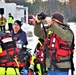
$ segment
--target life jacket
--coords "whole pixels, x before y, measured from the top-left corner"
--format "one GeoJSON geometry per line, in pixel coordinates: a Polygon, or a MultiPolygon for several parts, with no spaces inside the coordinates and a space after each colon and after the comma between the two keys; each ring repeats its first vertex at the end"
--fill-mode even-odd
{"type": "MultiPolygon", "coordinates": [[[[45,57],[44,53],[45,51],[43,50],[47,49],[46,52],[46,57],[49,57],[49,53],[50,55],[54,61],[59,62],[61,61],[59,56],[65,57],[71,55],[73,52],[73,48],[71,48],[67,42],[62,40],[60,37],[55,34],[51,33],[53,34],[51,34],[46,38],[44,40],[44,44],[41,46],[40,47],[37,51],[36,55],[37,55],[38,60],[42,65],[44,62],[44,58],[45,60],[44,55],[45,57]]],[[[69,60],[68,58],[67,60],[69,60]]],[[[74,42],[74,41],[73,40],[73,42],[74,42]]]]}
{"type": "Polygon", "coordinates": [[[0,44],[2,48],[2,50],[0,54],[0,66],[5,67],[23,67],[24,65],[23,61],[22,63],[17,61],[20,61],[18,60],[20,51],[16,46],[15,42],[12,38],[11,36],[5,35],[6,36],[1,36],[0,40],[0,44]]]}

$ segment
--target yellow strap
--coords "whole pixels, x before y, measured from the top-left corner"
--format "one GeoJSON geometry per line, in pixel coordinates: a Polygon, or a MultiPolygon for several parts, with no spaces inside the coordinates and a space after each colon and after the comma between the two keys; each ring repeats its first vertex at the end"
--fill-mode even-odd
{"type": "Polygon", "coordinates": [[[42,42],[39,40],[36,41],[42,46],[42,42]]]}
{"type": "Polygon", "coordinates": [[[36,58],[36,56],[32,55],[31,59],[30,64],[34,65],[34,61],[36,58]]]}
{"type": "Polygon", "coordinates": [[[2,53],[2,47],[0,45],[0,53],[2,53]]]}
{"type": "Polygon", "coordinates": [[[18,63],[16,56],[14,59],[19,69],[19,61],[18,63]]]}
{"type": "Polygon", "coordinates": [[[36,66],[38,70],[38,75],[42,75],[41,68],[40,64],[38,63],[36,66]]]}

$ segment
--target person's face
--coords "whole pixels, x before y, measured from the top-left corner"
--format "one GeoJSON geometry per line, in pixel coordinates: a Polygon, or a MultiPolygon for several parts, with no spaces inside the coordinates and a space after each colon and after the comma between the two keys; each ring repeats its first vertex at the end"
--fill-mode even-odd
{"type": "Polygon", "coordinates": [[[20,29],[20,27],[18,23],[14,23],[13,28],[14,32],[17,33],[20,29]]]}

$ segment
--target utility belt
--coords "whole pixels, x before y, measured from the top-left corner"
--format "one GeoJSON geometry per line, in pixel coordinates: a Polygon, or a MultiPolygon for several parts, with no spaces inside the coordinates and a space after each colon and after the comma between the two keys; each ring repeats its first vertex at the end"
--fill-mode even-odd
{"type": "Polygon", "coordinates": [[[0,67],[0,75],[20,75],[19,70],[17,67],[0,67]]]}

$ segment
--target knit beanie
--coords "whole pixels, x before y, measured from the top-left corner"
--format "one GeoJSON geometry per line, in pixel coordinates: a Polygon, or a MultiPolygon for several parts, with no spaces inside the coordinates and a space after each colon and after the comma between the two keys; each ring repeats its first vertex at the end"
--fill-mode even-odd
{"type": "Polygon", "coordinates": [[[52,16],[52,20],[54,18],[58,20],[63,23],[64,19],[63,15],[59,13],[54,13],[52,16]]]}
{"type": "Polygon", "coordinates": [[[17,24],[21,27],[22,26],[22,22],[18,20],[15,20],[14,24],[15,23],[19,23],[17,24]]]}

